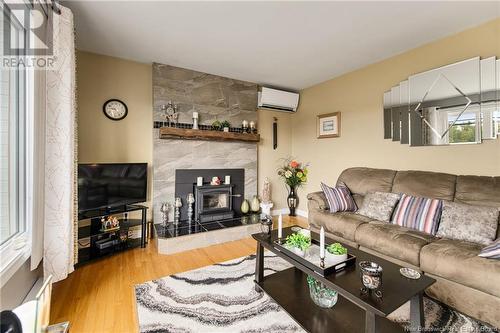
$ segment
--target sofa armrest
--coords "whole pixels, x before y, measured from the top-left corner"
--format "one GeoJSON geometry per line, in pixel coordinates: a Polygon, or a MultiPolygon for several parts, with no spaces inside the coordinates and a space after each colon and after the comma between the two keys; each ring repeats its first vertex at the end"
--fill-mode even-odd
{"type": "Polygon", "coordinates": [[[329,210],[329,206],[325,196],[323,192],[322,191],[318,191],[318,192],[309,193],[307,196],[308,202],[308,209],[311,210],[315,209],[318,210],[323,211],[327,211],[329,210]]]}

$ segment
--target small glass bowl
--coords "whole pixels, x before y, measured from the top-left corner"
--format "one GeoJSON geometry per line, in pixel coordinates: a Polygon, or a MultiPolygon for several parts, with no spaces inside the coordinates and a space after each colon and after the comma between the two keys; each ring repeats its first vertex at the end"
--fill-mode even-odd
{"type": "Polygon", "coordinates": [[[337,291],[328,288],[321,282],[310,276],[307,276],[307,281],[309,288],[310,296],[314,303],[320,307],[325,308],[332,308],[336,304],[338,299],[338,295],[337,291]]]}

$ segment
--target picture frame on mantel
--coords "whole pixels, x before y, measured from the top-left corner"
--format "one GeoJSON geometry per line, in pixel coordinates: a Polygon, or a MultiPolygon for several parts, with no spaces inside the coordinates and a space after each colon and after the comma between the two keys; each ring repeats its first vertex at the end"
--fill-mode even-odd
{"type": "Polygon", "coordinates": [[[341,129],[341,112],[335,112],[333,113],[323,114],[317,116],[317,139],[328,138],[333,138],[340,137],[341,129]]]}

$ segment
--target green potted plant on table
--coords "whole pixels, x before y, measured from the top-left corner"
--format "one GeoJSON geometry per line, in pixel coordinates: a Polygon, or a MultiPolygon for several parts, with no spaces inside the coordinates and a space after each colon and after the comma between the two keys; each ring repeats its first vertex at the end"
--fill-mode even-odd
{"type": "Polygon", "coordinates": [[[326,248],[326,255],[330,257],[330,259],[336,263],[344,261],[347,259],[347,249],[339,243],[335,243],[328,245],[326,248]]]}
{"type": "Polygon", "coordinates": [[[307,176],[308,172],[307,165],[288,158],[289,159],[285,159],[283,164],[278,170],[278,177],[279,175],[288,187],[289,193],[287,198],[287,202],[290,212],[289,216],[296,216],[295,210],[298,205],[297,188],[301,186],[307,182],[307,176]]]}
{"type": "Polygon", "coordinates": [[[294,233],[292,234],[287,236],[285,240],[285,247],[286,247],[296,254],[300,256],[305,256],[305,252],[311,245],[311,238],[300,233],[294,233]]]}

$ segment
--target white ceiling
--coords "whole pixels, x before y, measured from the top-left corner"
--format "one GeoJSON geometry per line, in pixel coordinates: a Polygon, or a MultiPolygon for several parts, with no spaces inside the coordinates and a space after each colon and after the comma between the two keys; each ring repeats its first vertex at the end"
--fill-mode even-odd
{"type": "Polygon", "coordinates": [[[72,9],[75,15],[78,49],[149,63],[158,62],[238,79],[290,89],[302,89],[454,33],[500,16],[500,2],[401,2],[266,2],[262,1],[245,2],[89,1],[65,1],[64,4],[72,9]]]}

